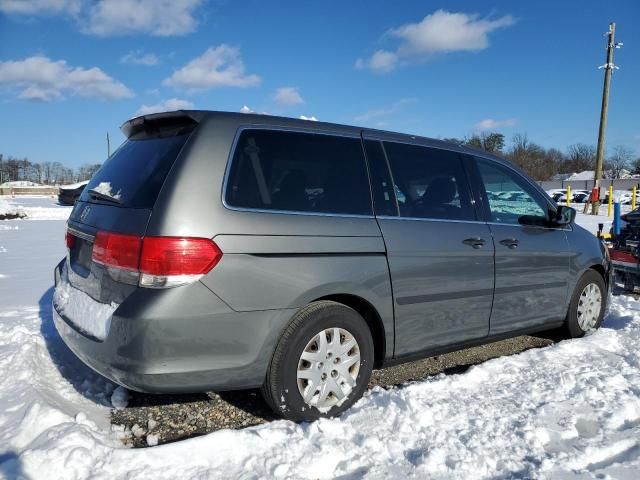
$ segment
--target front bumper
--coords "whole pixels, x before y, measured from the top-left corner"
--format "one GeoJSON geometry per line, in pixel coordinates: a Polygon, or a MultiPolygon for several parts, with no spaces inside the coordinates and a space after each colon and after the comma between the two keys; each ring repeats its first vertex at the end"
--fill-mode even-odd
{"type": "MultiPolygon", "coordinates": [[[[62,316],[53,305],[54,324],[63,340],[79,359],[94,370],[114,382],[135,391],[154,393],[180,393],[238,389],[258,387],[262,384],[277,341],[292,315],[294,310],[279,310],[244,312],[233,311],[201,283],[165,290],[137,289],[114,311],[109,332],[102,342],[83,334],[71,320],[62,316]]],[[[67,282],[63,261],[55,268],[55,283],[67,282]]]]}

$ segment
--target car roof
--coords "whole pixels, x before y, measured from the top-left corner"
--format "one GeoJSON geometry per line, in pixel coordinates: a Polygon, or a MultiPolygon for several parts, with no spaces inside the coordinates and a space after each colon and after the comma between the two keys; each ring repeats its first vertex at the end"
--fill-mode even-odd
{"type": "Polygon", "coordinates": [[[323,131],[329,133],[369,137],[382,140],[443,148],[469,154],[494,159],[504,164],[504,159],[485,151],[471,147],[428,137],[343,124],[278,116],[266,114],[200,110],[179,110],[170,112],[155,113],[132,118],[124,123],[120,128],[128,138],[137,125],[147,122],[165,121],[175,118],[187,118],[195,123],[199,123],[206,119],[213,118],[220,120],[234,121],[243,125],[268,126],[272,127],[298,129],[309,129],[323,131]]]}

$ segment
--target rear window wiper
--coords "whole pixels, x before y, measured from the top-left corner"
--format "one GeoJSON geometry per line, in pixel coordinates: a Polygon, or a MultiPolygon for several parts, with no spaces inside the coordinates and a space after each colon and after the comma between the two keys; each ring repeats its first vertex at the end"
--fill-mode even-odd
{"type": "Polygon", "coordinates": [[[122,201],[119,199],[101,192],[94,189],[89,189],[88,193],[91,197],[104,201],[111,202],[119,204],[122,204],[122,201]]]}

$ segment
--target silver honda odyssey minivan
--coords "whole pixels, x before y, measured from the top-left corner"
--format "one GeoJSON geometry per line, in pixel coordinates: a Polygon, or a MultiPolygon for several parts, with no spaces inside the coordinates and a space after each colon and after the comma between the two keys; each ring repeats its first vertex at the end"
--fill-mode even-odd
{"type": "Polygon", "coordinates": [[[567,337],[579,337],[601,325],[609,292],[611,271],[606,250],[595,236],[574,223],[575,210],[555,204],[537,185],[506,160],[476,150],[431,139],[348,126],[267,116],[205,111],[182,111],[141,116],[121,126],[127,139],[92,178],[73,209],[66,234],[68,253],[55,269],[54,317],[59,334],[82,361],[114,382],[136,391],[162,393],[215,391],[261,387],[267,402],[280,416],[300,422],[340,414],[361,397],[375,368],[531,332],[562,328],[567,337]]]}

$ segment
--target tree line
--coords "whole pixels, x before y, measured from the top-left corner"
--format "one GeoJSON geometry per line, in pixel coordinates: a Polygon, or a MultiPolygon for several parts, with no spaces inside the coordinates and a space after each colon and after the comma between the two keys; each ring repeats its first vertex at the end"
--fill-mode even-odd
{"type": "MultiPolygon", "coordinates": [[[[569,174],[589,170],[595,170],[596,146],[579,143],[567,147],[565,151],[554,148],[545,148],[529,140],[526,134],[515,134],[509,147],[505,148],[505,136],[497,132],[484,132],[460,139],[456,138],[444,138],[447,142],[474,147],[503,157],[520,167],[534,179],[540,181],[549,180],[558,174],[569,174]]],[[[607,178],[621,178],[624,170],[640,175],[640,157],[634,157],[634,151],[624,146],[616,146],[608,152],[604,161],[604,170],[603,175],[607,178]]]]}
{"type": "MultiPolygon", "coordinates": [[[[514,134],[510,146],[506,148],[505,136],[498,132],[484,132],[463,138],[444,138],[447,142],[474,147],[503,157],[520,167],[537,181],[549,180],[558,174],[567,174],[595,169],[596,148],[592,145],[578,143],[567,147],[564,151],[554,148],[545,148],[529,140],[526,134],[514,134]]],[[[67,167],[59,162],[32,162],[26,158],[4,157],[0,153],[0,183],[12,181],[29,181],[49,185],[68,184],[88,180],[100,168],[101,164],[86,164],[74,169],[67,167]]],[[[634,151],[624,146],[616,146],[607,153],[604,164],[604,178],[621,178],[624,169],[634,174],[640,174],[640,157],[634,157],[634,151]]]]}
{"type": "Polygon", "coordinates": [[[26,158],[19,159],[11,156],[5,157],[0,153],[0,183],[15,181],[29,181],[41,184],[50,185],[59,185],[70,184],[82,181],[89,180],[94,173],[102,166],[99,163],[93,164],[86,164],[74,169],[67,167],[60,162],[33,162],[26,158]]]}

